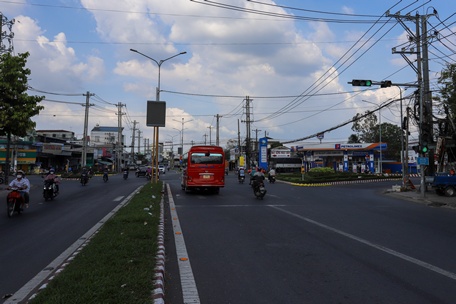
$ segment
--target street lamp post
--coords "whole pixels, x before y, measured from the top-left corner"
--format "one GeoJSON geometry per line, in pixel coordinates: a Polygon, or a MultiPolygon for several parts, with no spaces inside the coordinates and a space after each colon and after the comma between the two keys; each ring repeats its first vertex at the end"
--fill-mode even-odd
{"type": "Polygon", "coordinates": [[[378,107],[379,115],[379,148],[380,152],[378,168],[380,174],[382,174],[382,136],[381,117],[381,107],[374,103],[366,100],[363,100],[361,101],[366,102],[374,105],[378,107]]]}
{"type": "MultiPolygon", "coordinates": [[[[130,49],[130,51],[137,53],[155,62],[158,66],[158,84],[156,92],[156,101],[160,101],[160,88],[161,66],[164,62],[173,58],[180,55],[186,54],[188,52],[181,52],[177,54],[162,60],[158,61],[134,49],[130,49]]],[[[153,139],[155,151],[153,160],[152,164],[153,170],[158,170],[158,153],[159,131],[159,127],[155,126],[154,127],[154,137],[153,139]]],[[[154,182],[158,182],[158,174],[155,174],[153,178],[154,182]]]]}
{"type": "MultiPolygon", "coordinates": [[[[194,120],[192,119],[193,120],[184,121],[184,118],[182,118],[181,123],[181,151],[182,155],[184,152],[183,148],[184,142],[184,124],[190,122],[194,120]]],[[[180,122],[180,121],[173,119],[174,121],[179,122],[180,122]]],[[[176,130],[178,130],[177,128],[176,130]]]]}

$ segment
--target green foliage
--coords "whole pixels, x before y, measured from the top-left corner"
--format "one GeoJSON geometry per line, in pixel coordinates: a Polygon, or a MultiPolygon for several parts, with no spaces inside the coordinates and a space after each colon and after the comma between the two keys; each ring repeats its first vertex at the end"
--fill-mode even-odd
{"type": "MultiPolygon", "coordinates": [[[[447,119],[451,119],[456,123],[456,64],[447,64],[446,68],[442,71],[438,80],[439,86],[439,91],[434,93],[435,95],[433,99],[437,101],[438,105],[447,116],[447,119]]],[[[450,134],[440,134],[445,136],[450,134]]],[[[449,133],[454,133],[453,131],[449,133]]]]}
{"type": "Polygon", "coordinates": [[[313,168],[309,170],[308,174],[311,176],[323,176],[334,175],[335,173],[334,169],[329,167],[316,167],[318,168],[313,168]]]}
{"type": "Polygon", "coordinates": [[[26,92],[28,88],[28,76],[32,73],[29,69],[25,67],[29,54],[28,52],[16,56],[6,53],[0,56],[0,135],[11,134],[19,136],[25,136],[29,130],[33,129],[36,124],[30,118],[39,114],[39,112],[45,107],[37,105],[45,96],[29,96],[26,92]]]}
{"type": "Polygon", "coordinates": [[[67,267],[50,282],[47,288],[38,293],[37,297],[28,303],[43,303],[154,303],[151,294],[153,287],[155,261],[154,257],[158,246],[157,241],[162,183],[153,184],[147,183],[129,204],[120,209],[114,217],[107,221],[101,229],[67,267]]]}
{"type": "Polygon", "coordinates": [[[381,134],[381,142],[386,143],[387,145],[387,150],[383,152],[387,158],[400,161],[401,139],[402,130],[400,126],[394,125],[390,123],[382,123],[381,125],[377,124],[377,118],[374,113],[365,112],[367,114],[355,114],[352,130],[357,133],[349,136],[349,143],[356,143],[356,140],[361,143],[373,143],[380,142],[380,132],[381,134]]]}

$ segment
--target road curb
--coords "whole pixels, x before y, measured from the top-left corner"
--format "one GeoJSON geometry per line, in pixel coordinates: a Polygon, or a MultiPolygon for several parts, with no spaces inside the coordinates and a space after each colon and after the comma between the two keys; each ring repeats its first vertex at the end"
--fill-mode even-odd
{"type": "Polygon", "coordinates": [[[160,216],[158,228],[158,234],[157,241],[158,247],[157,247],[155,271],[153,287],[154,288],[152,297],[155,304],[164,304],[165,302],[165,265],[165,254],[164,233],[165,229],[164,214],[164,201],[165,183],[163,183],[162,196],[160,202],[160,216]]]}

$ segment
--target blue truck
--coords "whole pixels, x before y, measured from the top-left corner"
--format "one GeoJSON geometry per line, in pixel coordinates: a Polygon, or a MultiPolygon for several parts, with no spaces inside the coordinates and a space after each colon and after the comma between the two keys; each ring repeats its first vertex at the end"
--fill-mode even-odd
{"type": "Polygon", "coordinates": [[[443,195],[451,197],[456,195],[456,175],[449,173],[436,173],[436,174],[433,179],[432,186],[437,191],[435,192],[439,195],[443,195]]]}

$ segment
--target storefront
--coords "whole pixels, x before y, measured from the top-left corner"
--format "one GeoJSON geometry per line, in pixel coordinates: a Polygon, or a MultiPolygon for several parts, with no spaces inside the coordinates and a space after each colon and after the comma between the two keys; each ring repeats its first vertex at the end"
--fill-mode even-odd
{"type": "Polygon", "coordinates": [[[347,144],[336,143],[334,144],[321,144],[315,143],[292,147],[292,151],[294,151],[302,156],[302,162],[306,171],[315,167],[332,167],[335,171],[360,173],[375,172],[379,172],[381,167],[381,152],[385,151],[387,147],[386,143],[379,144],[381,143],[347,144]],[[380,146],[382,150],[380,152],[380,146]]]}
{"type": "MultiPolygon", "coordinates": [[[[11,168],[13,171],[22,170],[25,172],[30,172],[34,169],[36,162],[36,154],[37,156],[36,150],[32,149],[10,149],[10,154],[9,161],[11,165],[11,168]]],[[[0,149],[0,159],[1,171],[5,172],[6,154],[6,149],[0,149]]]]}

